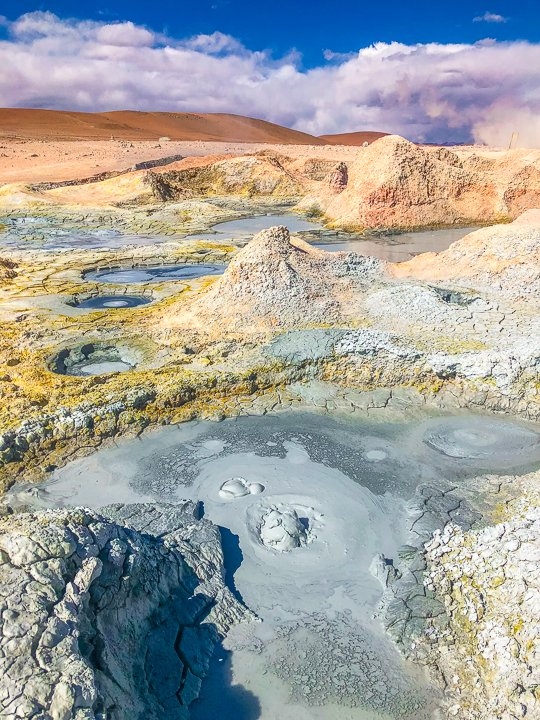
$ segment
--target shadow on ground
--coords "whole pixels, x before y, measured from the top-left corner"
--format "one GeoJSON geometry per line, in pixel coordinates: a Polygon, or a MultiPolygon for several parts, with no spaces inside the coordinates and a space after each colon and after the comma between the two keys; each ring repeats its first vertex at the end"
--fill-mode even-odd
{"type": "Polygon", "coordinates": [[[209,675],[203,682],[200,698],[192,703],[190,707],[191,720],[252,720],[256,720],[261,717],[261,706],[257,697],[243,686],[232,684],[232,668],[231,653],[223,649],[222,645],[218,645],[211,662],[209,675]]]}
{"type": "Polygon", "coordinates": [[[242,597],[235,584],[234,574],[241,564],[243,559],[243,555],[239,541],[239,536],[234,534],[227,528],[219,526],[219,530],[221,535],[221,542],[224,556],[225,576],[225,584],[238,600],[243,603],[242,597]]]}

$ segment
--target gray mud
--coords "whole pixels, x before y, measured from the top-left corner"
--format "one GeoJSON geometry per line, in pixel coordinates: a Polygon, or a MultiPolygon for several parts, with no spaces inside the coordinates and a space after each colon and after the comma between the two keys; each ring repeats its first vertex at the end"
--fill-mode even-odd
{"type": "Polygon", "coordinates": [[[431,252],[439,253],[447,249],[453,243],[464,237],[478,228],[448,228],[446,229],[398,234],[388,234],[368,237],[351,233],[337,233],[333,235],[325,231],[319,233],[319,238],[310,239],[311,244],[321,249],[331,252],[343,251],[350,252],[371,256],[390,262],[403,262],[411,259],[420,253],[431,252]]]}
{"type": "Polygon", "coordinates": [[[84,277],[85,281],[116,284],[134,284],[146,282],[158,282],[166,280],[186,280],[211,275],[222,275],[226,268],[224,265],[197,263],[199,264],[188,264],[166,265],[154,267],[145,267],[140,269],[120,268],[86,273],[84,277]]]}
{"type": "MultiPolygon", "coordinates": [[[[259,624],[234,628],[215,657],[212,672],[203,685],[201,698],[192,705],[193,719],[268,720],[434,720],[439,714],[440,691],[430,685],[422,670],[401,656],[376,617],[384,588],[373,572],[373,558],[389,558],[400,574],[401,549],[406,546],[415,493],[427,483],[453,488],[452,507],[459,507],[459,484],[486,469],[503,473],[503,467],[528,471],[540,463],[540,437],[525,425],[469,415],[416,421],[371,423],[310,414],[283,414],[213,423],[193,422],[157,431],[69,464],[40,486],[18,485],[7,495],[7,502],[39,508],[81,505],[95,508],[113,503],[199,500],[203,514],[220,526],[229,588],[263,621],[259,624]],[[293,525],[303,538],[301,542],[282,542],[288,524],[279,525],[283,517],[295,518],[293,525]],[[268,542],[267,518],[278,518],[278,543],[268,542]]],[[[479,514],[453,513],[453,522],[471,524],[479,514]]]]}
{"type": "Polygon", "coordinates": [[[277,215],[268,214],[219,223],[211,227],[212,233],[200,234],[190,236],[185,239],[202,240],[231,239],[249,239],[262,230],[281,225],[286,226],[291,233],[295,233],[307,231],[316,231],[321,227],[320,224],[307,221],[299,218],[293,215],[277,214],[277,215]]]}
{"type": "Polygon", "coordinates": [[[101,295],[89,298],[78,303],[76,307],[80,308],[103,309],[118,309],[131,308],[150,303],[151,299],[140,296],[116,295],[101,295]]]}
{"type": "Polygon", "coordinates": [[[132,245],[140,246],[157,244],[167,240],[165,236],[126,234],[114,229],[87,229],[65,227],[48,218],[27,216],[15,218],[0,218],[0,225],[5,226],[5,230],[0,233],[0,247],[16,250],[34,250],[39,249],[49,251],[88,250],[104,248],[113,250],[132,245]]]}

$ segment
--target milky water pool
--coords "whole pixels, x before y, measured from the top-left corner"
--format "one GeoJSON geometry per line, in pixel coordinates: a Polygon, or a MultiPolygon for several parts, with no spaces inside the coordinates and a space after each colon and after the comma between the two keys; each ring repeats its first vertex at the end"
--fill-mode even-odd
{"type": "Polygon", "coordinates": [[[223,265],[198,263],[200,264],[188,264],[166,265],[152,267],[130,268],[119,268],[89,272],[84,275],[85,281],[116,284],[132,284],[150,282],[160,282],[171,280],[187,280],[210,275],[221,275],[227,267],[223,265]]]}
{"type": "Polygon", "coordinates": [[[445,250],[453,243],[459,240],[478,228],[448,228],[446,229],[389,235],[385,235],[378,237],[368,237],[351,233],[349,237],[343,237],[342,233],[336,236],[335,240],[323,240],[310,242],[315,246],[330,252],[342,251],[347,252],[355,252],[362,255],[373,256],[389,262],[404,262],[419,254],[427,252],[441,252],[445,250]]]}
{"type": "Polygon", "coordinates": [[[40,485],[17,484],[6,497],[9,503],[41,508],[80,505],[95,508],[113,503],[200,500],[201,512],[221,528],[228,586],[256,613],[262,622],[234,627],[215,654],[210,675],[203,683],[201,698],[191,706],[193,719],[261,720],[435,720],[439,715],[439,692],[429,684],[421,668],[403,660],[375,617],[383,588],[369,568],[378,553],[399,563],[400,549],[407,541],[408,502],[418,487],[443,483],[459,489],[464,480],[486,471],[492,473],[524,472],[540,466],[540,437],[531,426],[484,416],[434,417],[416,421],[377,423],[304,413],[287,413],[213,423],[191,422],[150,433],[66,465],[40,485]]]}
{"type": "Polygon", "coordinates": [[[190,236],[186,239],[210,240],[221,239],[249,240],[261,230],[278,225],[285,225],[291,233],[298,233],[307,241],[316,247],[330,252],[345,251],[371,256],[391,262],[402,262],[424,252],[443,252],[453,243],[475,230],[475,228],[447,228],[439,230],[430,230],[419,232],[374,235],[367,235],[323,228],[319,223],[304,220],[293,215],[284,215],[257,216],[218,224],[211,229],[216,232],[190,236]]]}
{"type": "MultiPolygon", "coordinates": [[[[476,228],[455,228],[399,234],[366,235],[325,228],[318,222],[305,219],[296,215],[283,213],[258,215],[220,223],[213,226],[209,232],[187,236],[185,240],[207,240],[211,241],[233,239],[241,244],[250,240],[257,232],[278,225],[285,225],[291,233],[297,233],[307,241],[325,250],[355,252],[393,262],[402,262],[424,252],[441,252],[476,228]]],[[[139,235],[124,233],[113,228],[86,229],[61,227],[53,219],[29,216],[17,218],[0,218],[0,225],[5,227],[0,234],[0,247],[15,249],[39,249],[62,252],[72,249],[90,250],[102,248],[118,249],[130,245],[148,245],[167,242],[172,239],[163,235],[139,235]]]]}
{"type": "Polygon", "coordinates": [[[248,239],[252,237],[257,233],[263,230],[276,226],[286,226],[291,233],[295,233],[309,231],[314,231],[321,228],[320,224],[302,219],[294,215],[278,214],[276,215],[268,214],[219,223],[211,227],[213,233],[199,234],[190,236],[186,239],[193,239],[210,240],[234,238],[243,239],[248,239]]]}

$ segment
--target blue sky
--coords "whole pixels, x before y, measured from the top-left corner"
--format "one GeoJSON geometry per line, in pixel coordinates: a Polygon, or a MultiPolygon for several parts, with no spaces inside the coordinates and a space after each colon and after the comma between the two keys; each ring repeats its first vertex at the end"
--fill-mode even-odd
{"type": "Polygon", "coordinates": [[[481,142],[505,146],[514,131],[526,147],[540,147],[540,14],[537,2],[474,4],[462,1],[390,3],[366,6],[350,0],[302,3],[279,0],[264,4],[245,0],[203,0],[184,2],[108,0],[106,7],[97,0],[76,7],[64,0],[50,0],[37,7],[24,0],[12,0],[7,17],[0,16],[0,99],[4,106],[95,112],[128,109],[191,112],[225,112],[259,118],[316,135],[363,130],[394,132],[417,142],[481,142]]]}
{"type": "Polygon", "coordinates": [[[491,38],[501,41],[524,39],[534,42],[540,41],[540,12],[538,0],[515,2],[492,0],[473,2],[466,0],[425,0],[413,2],[359,2],[355,0],[313,1],[276,0],[261,2],[250,0],[154,0],[148,2],[125,0],[91,0],[78,4],[65,0],[52,0],[39,4],[26,0],[12,0],[3,11],[11,21],[25,13],[37,10],[49,11],[62,18],[74,17],[111,21],[127,20],[176,37],[222,32],[236,38],[251,50],[270,49],[275,57],[281,57],[293,48],[302,54],[303,67],[315,67],[322,62],[324,49],[339,53],[354,52],[375,42],[430,43],[473,43],[484,38],[491,38]],[[473,21],[477,17],[483,17],[486,12],[506,18],[506,22],[473,21]]]}

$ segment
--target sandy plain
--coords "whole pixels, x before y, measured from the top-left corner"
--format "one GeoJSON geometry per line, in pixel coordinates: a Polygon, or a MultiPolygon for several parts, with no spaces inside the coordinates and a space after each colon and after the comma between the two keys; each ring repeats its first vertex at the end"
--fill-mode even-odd
{"type": "Polygon", "coordinates": [[[296,157],[307,157],[314,156],[330,160],[353,160],[359,148],[353,146],[320,146],[261,143],[241,143],[206,141],[135,141],[111,140],[54,141],[30,140],[3,138],[0,142],[0,184],[23,182],[54,182],[87,177],[102,173],[127,169],[140,162],[177,155],[202,157],[212,155],[241,155],[262,150],[272,150],[296,157]]]}

